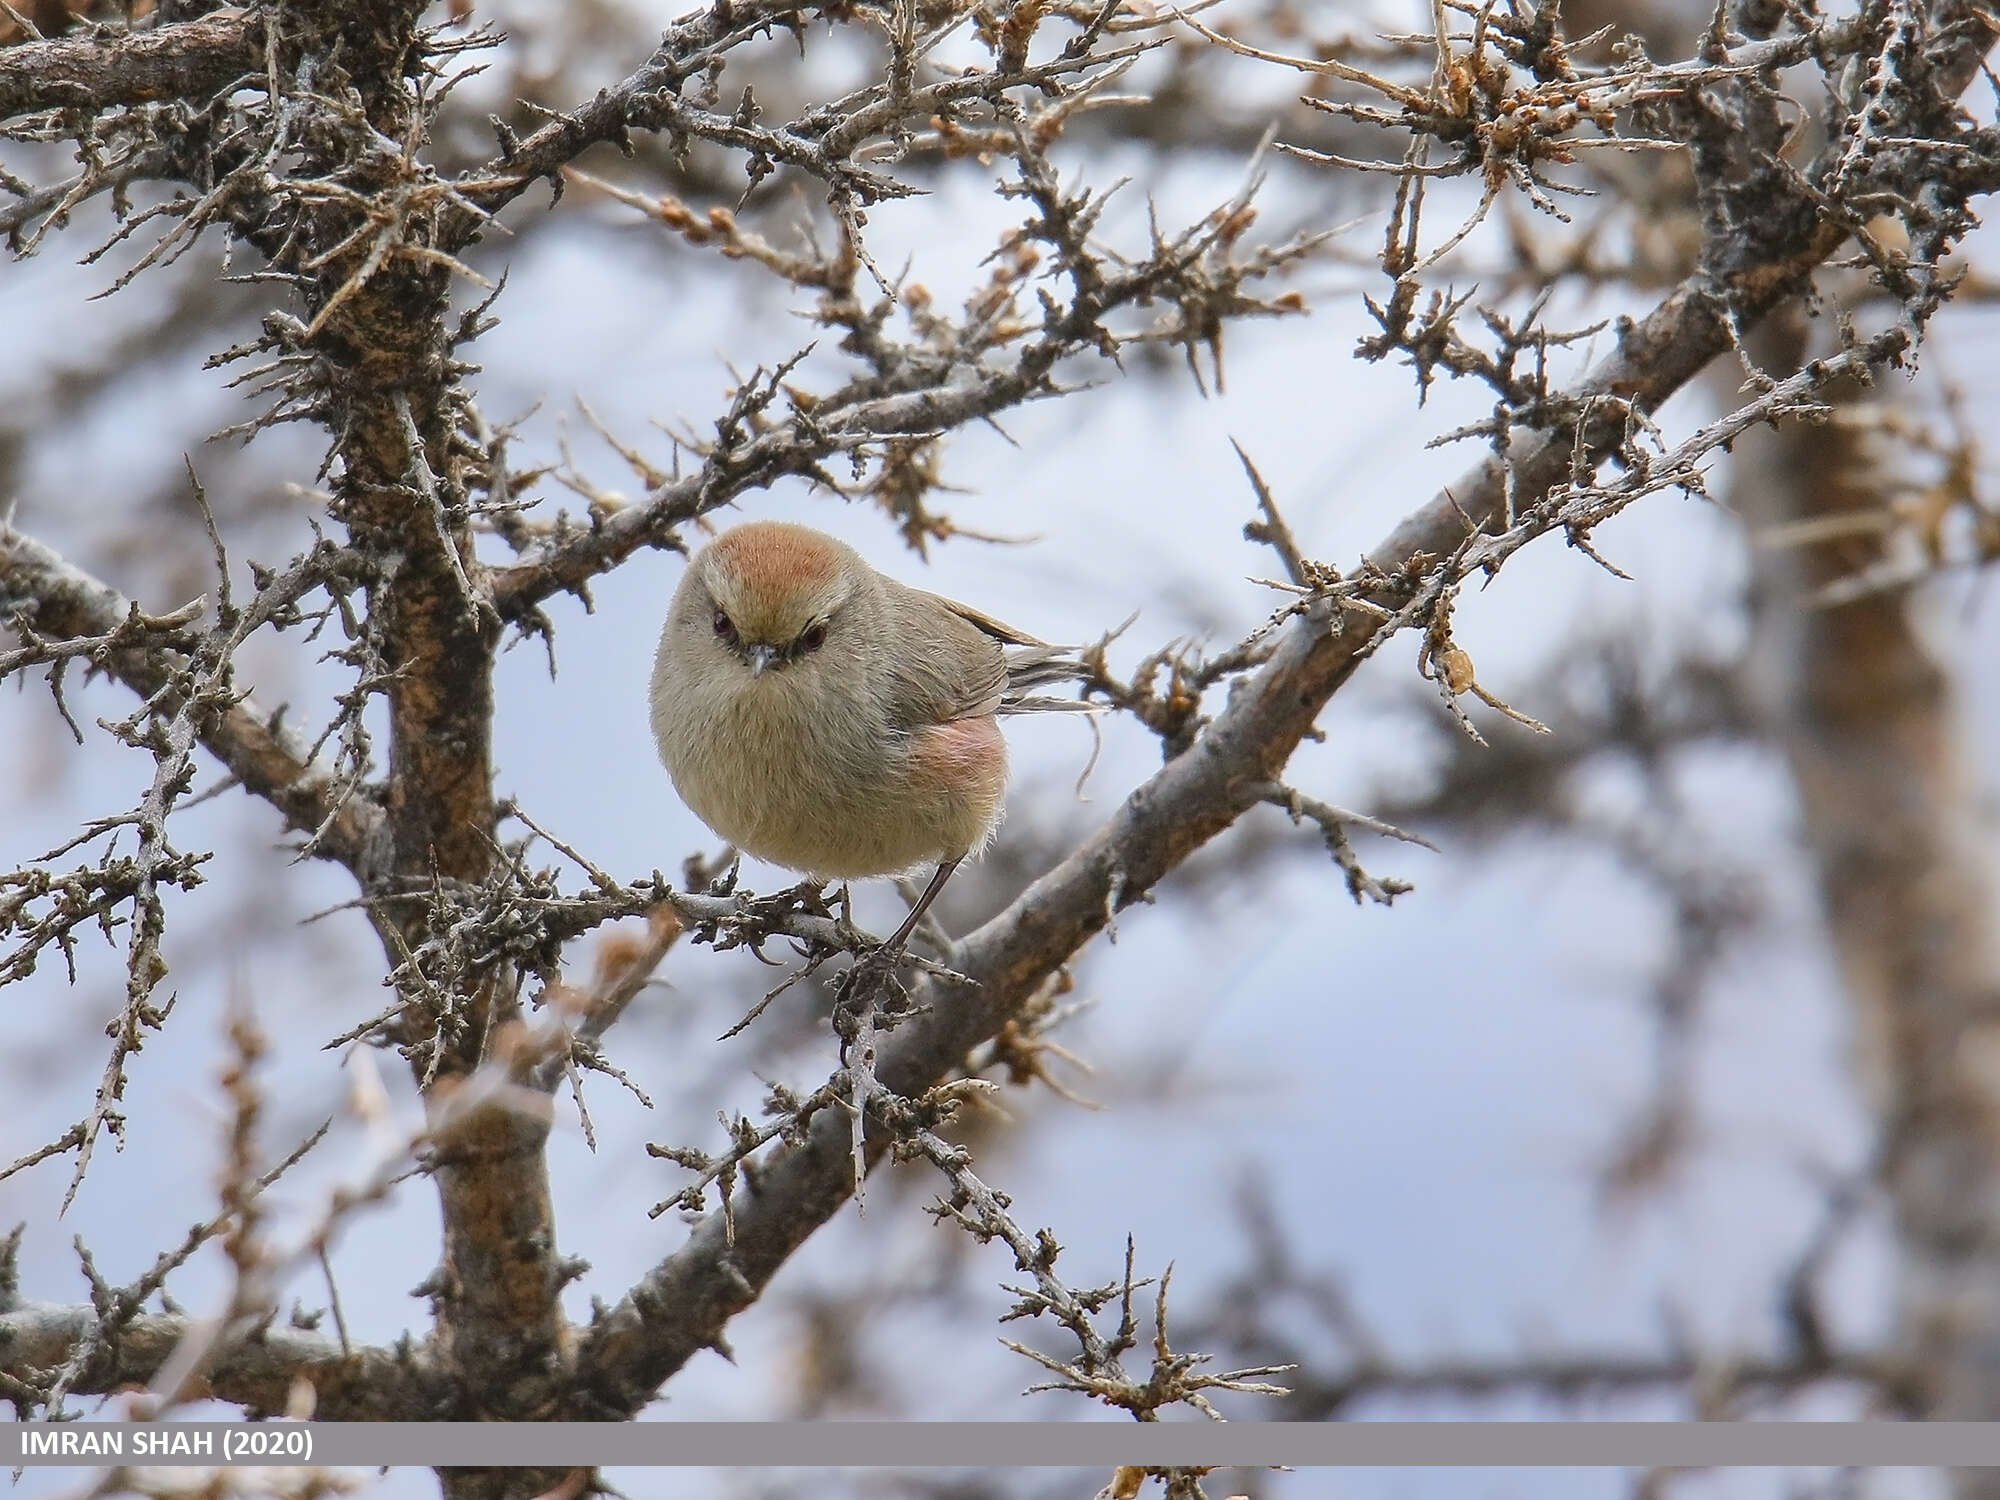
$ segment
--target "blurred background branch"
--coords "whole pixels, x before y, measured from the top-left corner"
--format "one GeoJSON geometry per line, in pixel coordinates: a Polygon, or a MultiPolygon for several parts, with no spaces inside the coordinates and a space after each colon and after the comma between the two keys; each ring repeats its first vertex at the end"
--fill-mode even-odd
{"type": "MultiPolygon", "coordinates": [[[[0,22],[0,217],[16,255],[0,478],[19,506],[0,525],[1,674],[48,683],[6,706],[17,842],[0,861],[0,993],[35,1023],[16,1066],[36,1080],[0,1173],[29,1223],[0,1270],[0,1395],[53,1416],[77,1398],[228,1401],[261,1413],[515,1419],[641,1416],[703,1348],[736,1354],[741,1412],[936,1411],[943,1349],[983,1415],[1033,1362],[1060,1391],[1134,1414],[1647,1406],[1720,1417],[1797,1410],[1991,1416],[1995,1218],[1989,786],[1979,579],[1999,549],[1977,436],[1986,378],[1899,381],[1983,315],[1975,202],[2000,183],[1984,3],[1385,5],[1333,15],[1275,0],[893,0],[836,7],[758,0],[658,19],[600,0],[566,8],[72,3],[10,8],[0,22]],[[843,1010],[839,978],[896,915],[887,891],[804,891],[701,847],[625,719],[679,554],[738,506],[841,528],[1086,651],[1085,694],[1109,706],[1083,773],[1023,741],[1012,821],[976,879],[955,883],[907,984],[843,1010]],[[1790,1217],[1675,1257],[1667,1283],[1730,1260],[1759,1318],[1724,1327],[1676,1285],[1663,1326],[1435,1346],[1394,1325],[1307,1236],[1379,1235],[1413,1295],[1419,1229],[1396,1203],[1313,1175],[1421,1138],[1339,1114],[1381,1050],[1540,1041],[1578,1059],[1591,1149],[1565,1179],[1585,1238],[1726,1175],[1709,1137],[1793,1053],[1718,1033],[1761,965],[1786,1006],[1862,1038],[1844,1135],[1778,1087],[1790,1217]],[[20,1301],[58,1216],[107,1212],[105,1136],[162,1175],[165,1219],[91,1220],[83,1304],[20,1301]],[[1606,941],[1637,1024],[1622,1041],[1561,1037],[1550,998],[1591,989],[1532,943],[1541,918],[1606,941]],[[211,1076],[223,1126],[219,1183],[172,1172],[209,1150],[149,1090],[211,1076]],[[1231,1057],[1281,1077],[1297,1052],[1305,1095],[1275,1140],[1231,1094],[1231,1057]],[[1196,1209],[1173,1160],[1197,1139],[1132,1128],[1159,1107],[1215,1142],[1196,1209]],[[1330,356],[1338,339],[1413,378],[1401,391],[1330,356]],[[691,1221],[683,1241],[634,1236],[650,1204],[691,1221]],[[1353,462],[1327,427],[1407,437],[1353,462]],[[1873,1302],[1850,1267],[1868,1245],[1894,1270],[1873,1302]],[[1335,1013],[1373,1048],[1316,1052],[1335,1013]],[[1611,1067],[1629,1080],[1607,1110],[1587,1082],[1611,1067]],[[313,1149],[268,1160],[277,1123],[313,1149]],[[1428,450],[1473,443],[1456,479],[1428,450]],[[976,1325],[1027,1319],[1001,1347],[976,1325]]],[[[540,1495],[564,1472],[449,1470],[449,1496],[540,1495]]],[[[1420,1093],[1462,1149],[1482,1132],[1432,1079],[1420,1093]]],[[[1509,1307],[1521,1288],[1483,1270],[1462,1312],[1509,1307]]]]}

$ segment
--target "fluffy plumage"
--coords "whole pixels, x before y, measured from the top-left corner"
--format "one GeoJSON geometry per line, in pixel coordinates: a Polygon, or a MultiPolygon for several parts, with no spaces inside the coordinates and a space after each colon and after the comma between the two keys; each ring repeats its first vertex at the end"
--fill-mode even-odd
{"type": "Polygon", "coordinates": [[[883,576],[844,543],[811,528],[757,521],[734,528],[696,554],[673,595],[651,683],[651,721],[663,761],[684,801],[713,830],[749,854],[823,879],[897,875],[932,863],[947,866],[985,846],[999,820],[1007,773],[1006,749],[995,715],[1085,704],[1029,697],[1026,689],[1077,675],[1068,654],[965,606],[883,576]]]}

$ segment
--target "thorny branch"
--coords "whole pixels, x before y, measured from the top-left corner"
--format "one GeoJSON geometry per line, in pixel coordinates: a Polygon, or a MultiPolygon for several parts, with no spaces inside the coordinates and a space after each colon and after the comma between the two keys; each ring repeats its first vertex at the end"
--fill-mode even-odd
{"type": "MultiPolygon", "coordinates": [[[[1638,443],[1651,432],[1650,413],[1716,355],[1736,347],[1735,331],[1797,292],[1844,235],[1805,218],[1787,221],[1790,236],[1734,234],[1713,266],[1685,282],[1644,319],[1621,327],[1617,349],[1566,391],[1540,387],[1496,436],[1502,452],[1415,514],[1347,576],[1328,569],[1284,611],[1255,672],[1218,716],[1167,746],[1172,757],[1084,846],[1031,887],[1009,910],[954,946],[945,962],[974,983],[920,1014],[884,1046],[874,1068],[884,1087],[909,1098],[950,1069],[1052,971],[1050,963],[1108,924],[1115,909],[1143,899],[1158,877],[1262,797],[1321,707],[1361,660],[1403,629],[1427,628],[1426,650],[1453,695],[1473,685],[1469,658],[1431,625],[1461,579],[1496,567],[1529,536],[1558,529],[1586,548],[1589,528],[1646,492],[1699,485],[1699,461],[1756,421],[1812,408],[1812,394],[1830,380],[1893,358],[1909,347],[1904,331],[1891,330],[1768,388],[1753,403],[1654,459],[1638,443]],[[1590,476],[1607,457],[1623,463],[1628,477],[1601,487],[1590,476]]],[[[630,1359],[646,1385],[707,1342],[799,1240],[801,1218],[822,1217],[846,1196],[846,1126],[821,1115],[807,1141],[766,1160],[754,1201],[731,1216],[726,1239],[714,1217],[592,1331],[586,1345],[611,1369],[630,1359]],[[665,1307],[696,1318],[670,1332],[660,1325],[665,1307]]],[[[1941,74],[1962,83],[1985,43],[1985,31],[1960,34],[1941,74]]],[[[1196,705],[1183,696],[1176,732],[1197,724],[1196,705]]]]}
{"type": "MultiPolygon", "coordinates": [[[[153,759],[139,804],[66,847],[106,841],[97,864],[57,874],[46,859],[0,877],[4,983],[93,924],[125,932],[126,997],[89,1117],[9,1170],[75,1150],[76,1188],[101,1130],[119,1131],[125,1061],[172,1004],[156,1005],[167,891],[201,878],[168,834],[203,749],[307,836],[303,851],[344,865],[383,945],[390,1003],[340,1038],[398,1046],[427,1097],[422,1167],[439,1187],[445,1234],[429,1340],[387,1352],[271,1333],[202,1351],[211,1389],[262,1410],[281,1409],[298,1374],[317,1387],[320,1414],[629,1418],[749,1303],[885,1154],[927,1160],[951,1185],[942,1211],[978,1237],[1003,1241],[1031,1281],[1016,1312],[1050,1315],[1079,1342],[1075,1359],[1035,1354],[1069,1388],[1145,1417],[1214,1388],[1268,1394],[1259,1368],[1206,1376],[1168,1344],[1162,1277],[1150,1375],[1140,1381],[1120,1361],[1138,1342],[1134,1276],[1081,1292],[1054,1277],[1054,1238],[1027,1235],[940,1127],[984,1067],[1034,1074],[1068,962],[1198,849],[1264,804],[1316,824],[1354,896],[1385,902],[1408,887],[1362,869],[1348,833],[1406,834],[1290,787],[1286,764],[1358,664],[1406,632],[1454,722],[1476,738],[1463,695],[1537,728],[1482,685],[1452,622],[1457,593],[1551,532],[1602,565],[1593,533],[1657,490],[1705,494],[1705,468],[1755,424],[1820,415],[1827,386],[1911,360],[1952,283],[1946,260],[2000,176],[2000,138],[1957,109],[1993,32],[1980,5],[1871,3],[1836,21],[1801,8],[1746,39],[1716,22],[1696,59],[1661,66],[1633,46],[1586,66],[1546,5],[1438,5],[1434,35],[1359,62],[1283,56],[1189,15],[1118,4],[849,6],[737,0],[682,17],[625,79],[524,133],[499,120],[492,159],[456,170],[433,159],[453,90],[495,38],[420,28],[415,4],[252,10],[0,48],[0,137],[37,163],[67,145],[76,170],[40,184],[0,166],[0,225],[31,254],[103,196],[118,220],[92,258],[150,236],[114,287],[219,238],[287,299],[214,359],[260,404],[235,436],[308,420],[328,434],[319,506],[338,530],[236,601],[218,530],[216,602],[150,615],[12,526],[0,526],[0,602],[19,645],[0,655],[0,676],[45,668],[59,708],[68,667],[108,672],[141,700],[109,734],[153,759]],[[764,1125],[736,1117],[725,1149],[655,1148],[695,1177],[661,1205],[700,1214],[687,1241],[581,1330],[566,1328],[559,1294],[584,1268],[558,1253],[543,1151],[555,1087],[610,1064],[601,1042],[680,935],[724,948],[795,939],[807,973],[871,942],[814,897],[617,880],[536,828],[589,877],[584,892],[531,865],[492,786],[492,666],[504,629],[553,636],[543,605],[785,476],[877,504],[917,547],[959,529],[933,508],[945,434],[1113,369],[1125,350],[1160,345],[1218,384],[1227,323],[1304,311],[1299,292],[1258,290],[1328,248],[1323,232],[1254,240],[1260,169],[1215,211],[1120,250],[1106,226],[1110,193],[1060,171],[1051,150],[1183,22],[1211,45],[1313,76],[1307,107],[1393,139],[1378,160],[1294,148],[1305,164],[1394,179],[1365,359],[1407,361],[1420,386],[1469,377],[1492,392],[1491,416],[1456,433],[1491,453],[1346,571],[1305,555],[1248,455],[1256,538],[1283,564],[1272,618],[1217,655],[1172,643],[1120,677],[1101,643],[1083,689],[1153,729],[1165,760],[1075,851],[909,980],[848,981],[833,1010],[842,1066],[816,1088],[771,1087],[764,1125]],[[709,432],[680,432],[666,467],[619,445],[647,492],[626,504],[569,463],[554,477],[589,501],[585,518],[535,515],[542,472],[510,469],[512,431],[479,413],[463,356],[501,292],[466,257],[540,183],[578,185],[639,210],[687,248],[746,265],[800,296],[831,343],[741,378],[709,432]],[[1546,294],[1514,311],[1429,282],[1503,203],[1562,219],[1592,152],[1663,149],[1685,154],[1702,235],[1699,260],[1645,317],[1568,331],[1545,326],[1546,294]],[[865,240],[868,206],[922,191],[926,173],[984,159],[1017,218],[960,308],[877,266],[865,240]],[[753,42],[821,20],[861,29],[881,73],[778,122],[749,87],[727,101],[720,81],[753,42]],[[1868,332],[1843,315],[1840,349],[1790,374],[1757,369],[1742,336],[1850,242],[1892,319],[1868,332]],[[249,702],[234,673],[237,650],[263,629],[337,632],[350,683],[309,745],[249,702]],[[580,171],[586,150],[648,134],[740,167],[743,200],[701,209],[580,171]],[[1721,354],[1742,362],[1750,399],[1677,442],[1658,426],[1660,404],[1721,354]],[[791,249],[748,212],[768,179],[812,183],[826,211],[791,249]],[[585,987],[561,980],[566,943],[626,916],[650,925],[585,987]],[[1825,84],[1818,156],[1793,149],[1779,85],[1797,67],[1825,84]],[[1470,213],[1443,237],[1427,233],[1423,210],[1471,178],[1470,213]],[[363,717],[379,702],[390,738],[379,765],[363,717]],[[1609,329],[1612,349],[1578,373],[1579,349],[1609,329]],[[457,284],[492,294],[453,318],[457,284]]],[[[0,1302],[0,1376],[19,1407],[159,1376],[189,1331],[101,1283],[86,1310],[0,1302]]],[[[244,1240],[231,1327],[269,1323],[276,1283],[244,1240]]],[[[454,1493],[499,1495],[552,1476],[452,1475],[454,1493]]],[[[239,1191],[231,1222],[250,1233],[253,1202],[239,1191]]]]}
{"type": "Polygon", "coordinates": [[[271,800],[295,827],[312,834],[304,850],[343,862],[365,879],[382,824],[380,809],[322,770],[274,717],[254,709],[232,683],[236,647],[259,626],[296,612],[297,599],[324,575],[308,560],[266,584],[246,608],[231,601],[225,560],[216,621],[204,631],[192,627],[208,609],[205,600],[153,617],[8,524],[0,523],[0,604],[22,646],[0,656],[0,678],[43,665],[58,706],[69,717],[62,695],[65,670],[76,661],[116,677],[144,699],[137,714],[106,729],[123,742],[150,751],[156,764],[151,784],[131,813],[92,821],[78,837],[32,866],[0,876],[0,932],[16,942],[0,959],[0,984],[27,976],[46,947],[59,950],[74,981],[78,930],[94,924],[111,941],[119,925],[127,927],[125,1004],[107,1031],[114,1041],[89,1116],[59,1138],[0,1171],[1,1178],[56,1153],[77,1152],[65,1207],[80,1186],[102,1131],[124,1142],[123,1096],[127,1061],[172,1008],[153,1005],[151,996],[167,970],[159,945],[166,921],[162,889],[197,885],[208,855],[174,849],[166,819],[192,785],[195,743],[202,743],[244,785],[271,800]],[[68,849],[106,839],[98,864],[56,875],[43,867],[68,849]],[[119,852],[117,836],[128,827],[137,835],[133,854],[119,852]]]}
{"type": "Polygon", "coordinates": [[[1134,1276],[1135,1247],[1128,1237],[1122,1279],[1097,1288],[1071,1289],[1054,1270],[1061,1247],[1046,1228],[1030,1236],[1010,1214],[1011,1200],[972,1173],[970,1151],[938,1137],[928,1118],[951,1112],[963,1090],[996,1087],[977,1081],[959,1086],[945,1085],[919,1101],[901,1101],[892,1106],[892,1127],[898,1132],[897,1155],[925,1159],[947,1179],[953,1190],[930,1210],[937,1218],[952,1220],[981,1242],[1002,1241],[1014,1255],[1016,1269],[1032,1278],[1033,1286],[1011,1288],[1020,1299],[1001,1321],[1048,1315],[1075,1338],[1079,1352],[1073,1360],[1061,1360],[1010,1339],[1006,1346],[1052,1371],[1058,1380],[1029,1390],[1065,1390],[1085,1394],[1145,1421],[1156,1421],[1161,1408],[1184,1402],[1213,1419],[1222,1420],[1204,1392],[1215,1390],[1282,1397],[1287,1391],[1256,1378],[1290,1369],[1288,1364],[1258,1365],[1215,1375],[1197,1371],[1207,1356],[1174,1353],[1168,1341],[1167,1314],[1171,1267],[1160,1277],[1156,1294],[1152,1368],[1144,1381],[1136,1380],[1121,1361],[1139,1342],[1134,1296],[1147,1282],[1134,1276]],[[1119,1310],[1116,1329],[1107,1338],[1093,1320],[1115,1301],[1119,1310]]]}

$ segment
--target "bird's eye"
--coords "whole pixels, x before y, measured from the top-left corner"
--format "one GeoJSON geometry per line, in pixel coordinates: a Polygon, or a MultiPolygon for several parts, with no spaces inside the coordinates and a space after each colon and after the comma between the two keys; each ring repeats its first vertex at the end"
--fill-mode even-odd
{"type": "Polygon", "coordinates": [[[798,643],[801,649],[808,652],[815,651],[825,644],[827,636],[827,627],[826,622],[820,621],[812,624],[799,636],[798,643]]]}
{"type": "Polygon", "coordinates": [[[725,640],[734,640],[737,633],[733,622],[725,611],[718,609],[713,616],[712,623],[715,634],[725,640]]]}

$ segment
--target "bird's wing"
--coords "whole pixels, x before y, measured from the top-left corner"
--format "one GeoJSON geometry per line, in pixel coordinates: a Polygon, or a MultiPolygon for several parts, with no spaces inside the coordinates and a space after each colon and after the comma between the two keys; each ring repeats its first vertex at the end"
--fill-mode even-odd
{"type": "Polygon", "coordinates": [[[1006,645],[1025,647],[1047,647],[1046,643],[965,604],[937,595],[929,595],[949,611],[972,625],[985,634],[1006,645]]]}
{"type": "Polygon", "coordinates": [[[1031,689],[1089,680],[1091,674],[1081,661],[1079,647],[1051,645],[956,601],[936,597],[961,618],[988,635],[1014,649],[1005,651],[1006,680],[999,703],[994,711],[1004,715],[1044,712],[1102,712],[1106,705],[1075,698],[1056,698],[1032,695],[1031,689]]]}
{"type": "Polygon", "coordinates": [[[890,717],[895,728],[906,733],[955,720],[992,714],[999,710],[1008,684],[1008,667],[1002,640],[1016,640],[1016,634],[986,617],[941,597],[898,585],[887,598],[892,637],[927,643],[928,649],[910,652],[891,666],[887,680],[890,717]]]}
{"type": "Polygon", "coordinates": [[[905,663],[891,692],[899,728],[910,729],[926,724],[996,713],[1007,715],[1040,712],[1100,712],[1104,705],[1081,700],[1031,696],[1031,689],[1087,679],[1075,647],[1053,646],[973,608],[940,595],[909,590],[891,606],[911,611],[911,617],[945,622],[947,636],[936,653],[923,653],[924,659],[905,663]],[[946,681],[945,670],[952,661],[976,662],[978,667],[961,682],[946,681]]]}

